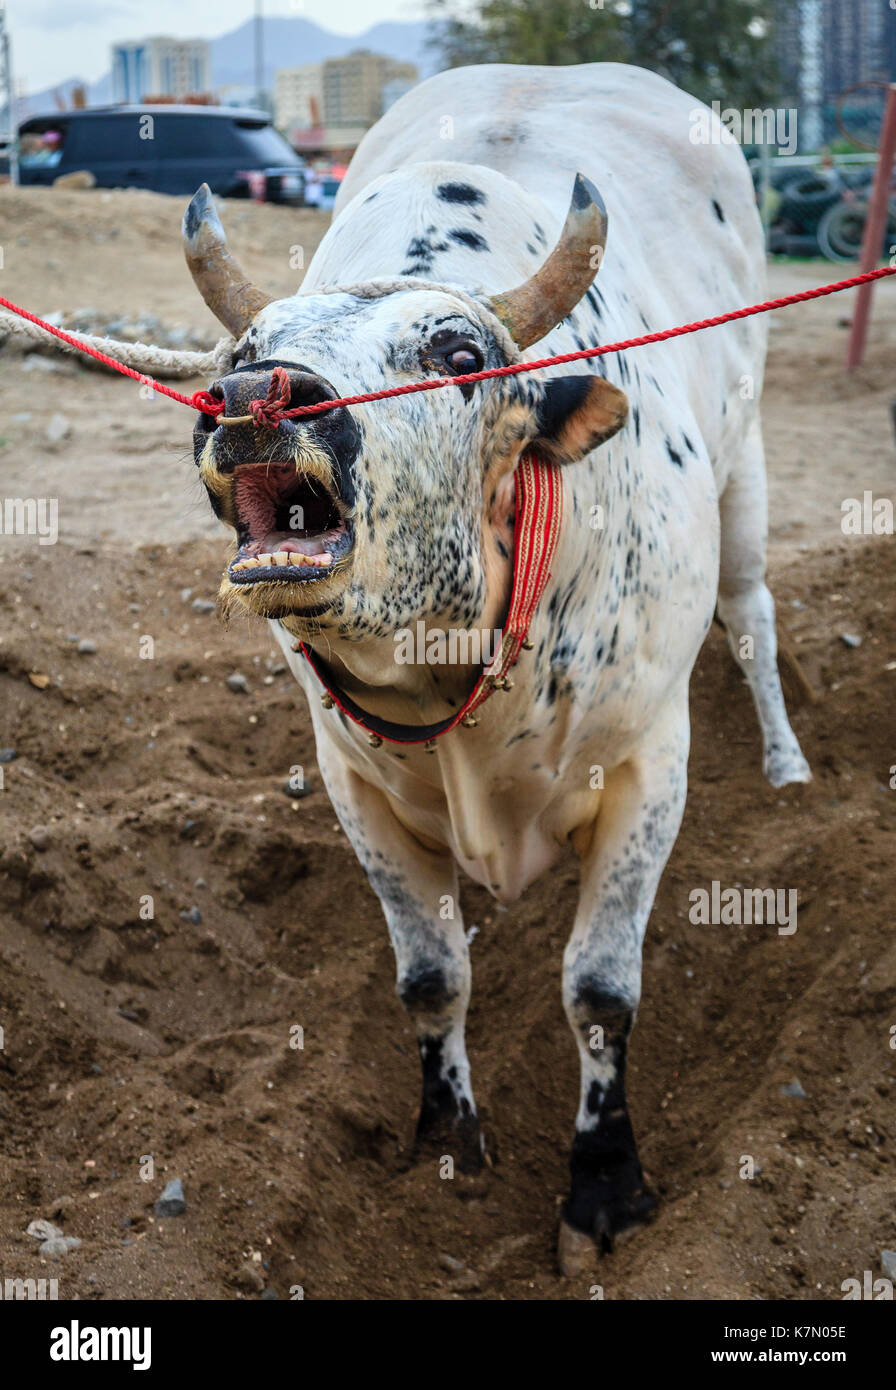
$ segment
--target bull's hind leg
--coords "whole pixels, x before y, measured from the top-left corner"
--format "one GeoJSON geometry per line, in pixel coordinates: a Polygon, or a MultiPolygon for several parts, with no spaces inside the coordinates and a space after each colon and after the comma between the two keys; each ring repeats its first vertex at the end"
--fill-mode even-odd
{"type": "Polygon", "coordinates": [[[329,758],[319,743],[317,756],[333,805],[383,909],[396,959],[398,994],[414,1023],[422,1066],[422,1100],[415,1140],[415,1158],[425,1154],[450,1155],[461,1172],[477,1172],[483,1164],[483,1145],[472,1089],[464,1035],[471,984],[469,952],[458,902],[456,865],[450,854],[427,848],[398,821],[384,795],[348,769],[339,757],[329,758]]]}
{"type": "Polygon", "coordinates": [[[766,473],[761,434],[758,424],[751,430],[742,458],[734,468],[720,501],[721,523],[721,547],[718,613],[726,629],[730,648],[750,687],[761,727],[764,754],[763,770],[772,786],[811,781],[811,772],[789,723],[779,676],[774,602],[765,582],[767,521],[766,473]]]}
{"type": "Polygon", "coordinates": [[[586,1274],[597,1250],[610,1250],[617,1235],[651,1217],[657,1201],[645,1183],[627,1106],[625,1076],[627,1046],[640,997],[642,943],[656,888],[679,828],[685,800],[689,729],[686,690],[682,691],[660,726],[652,730],[650,746],[607,776],[597,821],[586,844],[575,844],[582,862],[579,905],[563,964],[563,1000],[580,1053],[581,1091],[570,1164],[571,1183],[560,1231],[558,1255],[561,1272],[568,1277],[586,1274]]]}

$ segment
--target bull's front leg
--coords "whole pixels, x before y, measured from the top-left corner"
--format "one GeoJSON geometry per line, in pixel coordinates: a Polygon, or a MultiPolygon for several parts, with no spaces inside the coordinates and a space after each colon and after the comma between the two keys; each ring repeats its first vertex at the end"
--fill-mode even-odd
{"type": "Polygon", "coordinates": [[[581,861],[580,897],[574,926],[563,960],[563,1001],[580,1053],[581,1088],[571,1160],[571,1186],[561,1225],[558,1253],[561,1272],[570,1278],[588,1272],[597,1251],[610,1251],[616,1235],[650,1218],[658,1202],[645,1183],[628,1109],[625,1085],[626,1049],[640,999],[642,942],[658,882],[677,834],[685,802],[689,727],[686,697],[651,735],[650,747],[607,776],[596,825],[576,838],[581,861]]]}
{"type": "Polygon", "coordinates": [[[422,1099],[414,1146],[414,1156],[450,1154],[462,1173],[478,1172],[483,1163],[483,1144],[472,1089],[464,1032],[471,987],[469,952],[458,901],[457,870],[451,854],[425,846],[397,819],[386,796],[347,767],[338,756],[328,758],[319,746],[319,763],[334,807],[383,909],[396,959],[397,992],[414,1023],[422,1066],[422,1099]]]}

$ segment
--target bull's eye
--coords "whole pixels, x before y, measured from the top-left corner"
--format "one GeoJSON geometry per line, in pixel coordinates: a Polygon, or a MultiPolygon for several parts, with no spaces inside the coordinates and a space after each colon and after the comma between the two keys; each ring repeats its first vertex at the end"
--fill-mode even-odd
{"type": "Polygon", "coordinates": [[[471,348],[461,348],[449,353],[446,359],[449,370],[456,375],[464,375],[476,372],[482,368],[483,360],[480,354],[471,348]]]}

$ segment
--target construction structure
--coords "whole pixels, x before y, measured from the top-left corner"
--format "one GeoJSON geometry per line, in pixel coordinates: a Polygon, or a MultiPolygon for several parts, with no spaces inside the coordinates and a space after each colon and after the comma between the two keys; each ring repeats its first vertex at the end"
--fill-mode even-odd
{"type": "Polygon", "coordinates": [[[277,70],[275,78],[275,122],[280,129],[301,131],[320,126],[337,128],[342,131],[367,130],[402,95],[420,80],[416,65],[364,50],[357,50],[343,57],[328,59],[322,62],[277,70]]]}
{"type": "Polygon", "coordinates": [[[111,46],[111,71],[114,101],[129,104],[139,103],[151,95],[182,101],[192,94],[209,92],[211,88],[211,56],[209,43],[204,39],[184,40],[155,35],[142,40],[119,42],[111,46]]]}

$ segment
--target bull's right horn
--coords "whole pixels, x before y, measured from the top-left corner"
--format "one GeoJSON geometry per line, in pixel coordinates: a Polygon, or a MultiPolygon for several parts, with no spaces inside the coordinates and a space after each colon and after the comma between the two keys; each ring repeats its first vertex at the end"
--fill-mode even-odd
{"type": "Polygon", "coordinates": [[[579,173],[576,177],[569,210],[559,241],[547,260],[531,278],[513,290],[490,298],[489,307],[504,324],[519,347],[524,349],[542,338],[569,314],[589,288],[599,267],[607,237],[607,213],[599,192],[589,180],[579,173]]]}
{"type": "Polygon", "coordinates": [[[205,302],[219,320],[236,338],[240,338],[261,308],[272,302],[272,298],[250,282],[229,251],[225,235],[208,184],[202,184],[185,211],[182,227],[186,260],[194,280],[205,302]]]}

